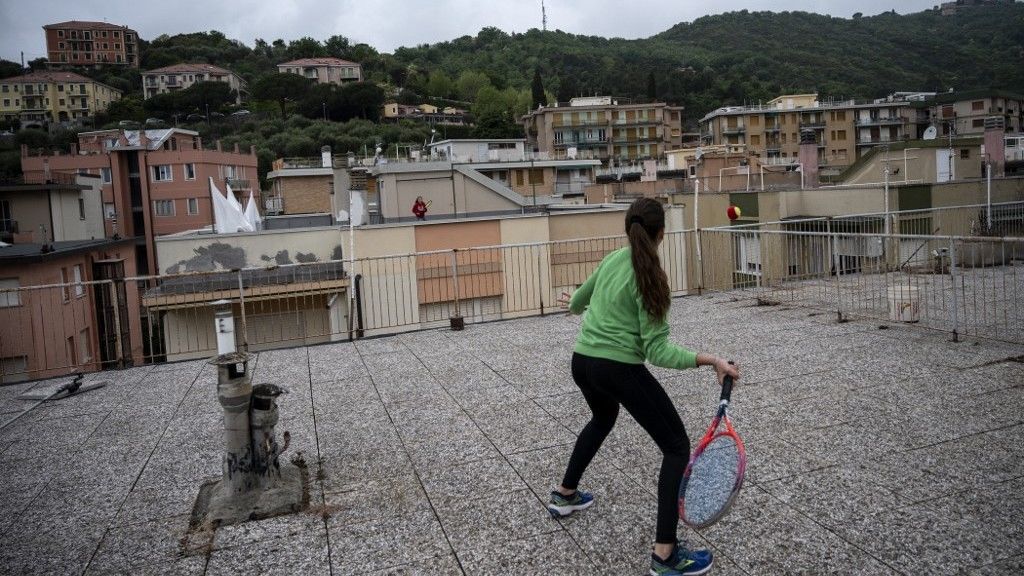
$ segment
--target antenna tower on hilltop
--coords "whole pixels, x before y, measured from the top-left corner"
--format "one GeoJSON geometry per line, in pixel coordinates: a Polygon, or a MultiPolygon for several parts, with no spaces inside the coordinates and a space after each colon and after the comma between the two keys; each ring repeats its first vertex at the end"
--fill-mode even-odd
{"type": "Polygon", "coordinates": [[[547,32],[547,23],[546,10],[545,5],[543,0],[542,1],[542,27],[543,31],[547,32]]]}

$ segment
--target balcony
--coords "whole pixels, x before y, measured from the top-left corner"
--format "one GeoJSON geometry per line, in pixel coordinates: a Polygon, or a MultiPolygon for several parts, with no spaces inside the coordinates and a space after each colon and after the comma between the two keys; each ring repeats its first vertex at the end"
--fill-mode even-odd
{"type": "Polygon", "coordinates": [[[246,190],[250,189],[250,179],[242,179],[231,177],[225,177],[225,183],[233,189],[238,190],[246,190]]]}
{"type": "Polygon", "coordinates": [[[599,146],[604,146],[608,144],[609,140],[606,136],[605,138],[580,139],[578,140],[564,140],[560,142],[555,142],[554,145],[557,148],[576,147],[599,146]]]}
{"type": "Polygon", "coordinates": [[[737,126],[727,126],[722,129],[722,134],[729,135],[741,134],[745,133],[746,129],[744,125],[739,125],[737,126]]]}
{"type": "Polygon", "coordinates": [[[870,138],[861,140],[856,143],[857,146],[871,146],[884,145],[898,142],[900,141],[897,139],[882,138],[870,139],[870,138]]]}
{"type": "Polygon", "coordinates": [[[770,133],[779,132],[781,128],[778,124],[770,126],[766,126],[764,130],[765,133],[770,133]]]}
{"type": "Polygon", "coordinates": [[[553,128],[569,128],[578,127],[601,126],[608,126],[609,122],[605,119],[597,119],[593,120],[578,120],[574,122],[562,123],[564,122],[556,122],[552,124],[553,128]]]}
{"type": "Polygon", "coordinates": [[[650,118],[630,119],[616,119],[611,123],[616,126],[635,126],[658,125],[662,124],[661,119],[650,118]]]}
{"type": "Polygon", "coordinates": [[[812,120],[808,121],[800,121],[800,129],[821,129],[825,128],[826,124],[825,120],[812,120]]]}
{"type": "Polygon", "coordinates": [[[562,182],[555,182],[555,192],[554,190],[556,196],[579,196],[584,194],[585,187],[591,183],[589,181],[579,180],[580,181],[562,182]]]}
{"type": "Polygon", "coordinates": [[[872,118],[864,119],[858,118],[855,122],[857,126],[869,126],[892,125],[901,125],[907,122],[907,119],[902,117],[874,117],[872,118]]]}

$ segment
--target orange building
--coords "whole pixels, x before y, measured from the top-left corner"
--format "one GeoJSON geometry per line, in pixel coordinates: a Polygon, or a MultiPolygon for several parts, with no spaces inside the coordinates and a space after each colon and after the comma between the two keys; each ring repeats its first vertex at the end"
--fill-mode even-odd
{"type": "Polygon", "coordinates": [[[52,173],[89,173],[102,177],[104,225],[107,236],[136,237],[143,249],[138,250],[137,268],[142,273],[155,273],[157,269],[154,247],[155,236],[211,227],[213,220],[212,203],[207,181],[212,177],[220,190],[229,185],[243,202],[254,186],[258,193],[257,159],[254,148],[244,154],[236,148],[232,151],[223,151],[218,141],[214,150],[204,149],[197,132],[173,128],[157,130],[108,130],[79,133],[79,144],[73,147],[72,154],[30,155],[26,148],[22,149],[22,170],[27,180],[46,181],[52,173]]]}
{"type": "Polygon", "coordinates": [[[46,35],[48,61],[51,66],[72,66],[91,67],[103,65],[119,65],[139,68],[139,37],[135,31],[127,27],[102,22],[84,21],[68,21],[43,26],[46,35]]]}
{"type": "Polygon", "coordinates": [[[143,362],[143,349],[138,291],[126,290],[124,283],[104,282],[135,275],[135,245],[131,239],[112,240],[99,239],[41,243],[12,244],[0,247],[0,382],[6,383],[123,366],[143,362]]]}

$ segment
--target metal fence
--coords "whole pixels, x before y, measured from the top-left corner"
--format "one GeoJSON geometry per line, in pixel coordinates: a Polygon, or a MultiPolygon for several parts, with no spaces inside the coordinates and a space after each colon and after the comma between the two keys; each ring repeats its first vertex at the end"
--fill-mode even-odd
{"type": "MultiPolygon", "coordinates": [[[[236,320],[236,344],[251,351],[305,345],[449,325],[453,318],[465,324],[556,312],[558,295],[580,286],[609,252],[628,244],[624,235],[597,238],[505,245],[227,271],[204,272],[0,289],[0,374],[5,382],[107,368],[212,356],[217,348],[213,314],[218,306],[230,307],[236,320]]],[[[838,319],[871,318],[894,322],[909,322],[958,335],[1024,342],[1020,303],[1024,293],[1024,202],[896,213],[799,220],[667,233],[659,251],[674,296],[711,291],[730,291],[761,304],[785,304],[832,312],[838,319]]]]}

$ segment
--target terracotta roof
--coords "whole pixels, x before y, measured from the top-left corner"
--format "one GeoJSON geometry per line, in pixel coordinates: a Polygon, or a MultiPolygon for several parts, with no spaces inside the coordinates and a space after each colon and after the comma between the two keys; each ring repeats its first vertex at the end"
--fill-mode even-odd
{"type": "Polygon", "coordinates": [[[145,74],[162,73],[205,73],[228,74],[234,74],[229,70],[211,64],[199,63],[181,63],[142,72],[145,74]]]}
{"type": "Polygon", "coordinates": [[[98,82],[92,79],[73,72],[60,71],[56,70],[48,70],[44,71],[36,71],[23,75],[1,79],[0,82],[7,83],[69,83],[98,82]]]}
{"type": "Polygon", "coordinates": [[[73,20],[52,24],[44,25],[43,29],[85,29],[89,30],[96,29],[119,30],[131,30],[127,26],[111,24],[106,22],[82,21],[73,20]]]}
{"type": "Polygon", "coordinates": [[[281,66],[359,66],[359,63],[349,61],[337,58],[304,58],[278,64],[279,68],[281,66]]]}

